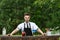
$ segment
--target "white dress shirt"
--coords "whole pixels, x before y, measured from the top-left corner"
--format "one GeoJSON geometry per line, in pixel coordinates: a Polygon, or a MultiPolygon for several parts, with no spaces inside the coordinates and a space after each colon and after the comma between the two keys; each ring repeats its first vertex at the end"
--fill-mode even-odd
{"type": "MultiPolygon", "coordinates": [[[[37,30],[38,28],[38,27],[35,23],[31,22],[29,22],[28,23],[29,28],[31,26],[31,30],[37,30]],[[29,27],[29,23],[30,23],[30,26],[29,27]]],[[[19,24],[16,29],[19,30],[21,29],[21,31],[24,31],[24,23],[25,23],[25,28],[27,28],[27,23],[26,22],[19,24]]],[[[33,34],[33,31],[32,32],[33,34]]]]}

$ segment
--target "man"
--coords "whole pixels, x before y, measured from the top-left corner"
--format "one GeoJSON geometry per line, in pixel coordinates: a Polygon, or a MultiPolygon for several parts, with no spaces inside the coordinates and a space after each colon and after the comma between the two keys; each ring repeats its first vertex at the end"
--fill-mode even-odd
{"type": "Polygon", "coordinates": [[[30,19],[30,14],[29,13],[25,13],[24,16],[24,20],[26,21],[18,25],[16,29],[9,34],[12,35],[19,31],[21,28],[22,34],[24,31],[25,35],[26,36],[32,36],[33,34],[32,30],[35,30],[43,35],[45,34],[38,28],[38,26],[34,23],[29,21],[30,19]]]}

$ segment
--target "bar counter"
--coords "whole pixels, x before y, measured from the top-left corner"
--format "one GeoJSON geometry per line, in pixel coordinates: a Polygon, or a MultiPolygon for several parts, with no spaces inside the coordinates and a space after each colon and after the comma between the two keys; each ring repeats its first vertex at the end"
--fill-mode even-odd
{"type": "Polygon", "coordinates": [[[25,37],[21,36],[0,36],[0,40],[59,40],[60,35],[56,35],[50,36],[44,36],[38,35],[40,36],[23,36],[25,37]]]}

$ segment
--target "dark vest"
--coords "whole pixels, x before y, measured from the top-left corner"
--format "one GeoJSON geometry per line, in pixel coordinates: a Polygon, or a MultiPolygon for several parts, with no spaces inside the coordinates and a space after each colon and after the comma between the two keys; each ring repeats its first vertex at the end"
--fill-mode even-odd
{"type": "Polygon", "coordinates": [[[31,26],[29,22],[29,27],[25,28],[25,22],[24,24],[24,31],[26,34],[26,36],[32,36],[31,26]]]}

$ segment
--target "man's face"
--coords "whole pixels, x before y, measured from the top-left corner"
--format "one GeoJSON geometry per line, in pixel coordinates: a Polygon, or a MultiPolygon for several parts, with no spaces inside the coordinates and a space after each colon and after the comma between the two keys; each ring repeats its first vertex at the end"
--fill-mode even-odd
{"type": "Polygon", "coordinates": [[[27,23],[30,19],[30,16],[29,15],[25,15],[24,18],[24,19],[27,23]]]}

